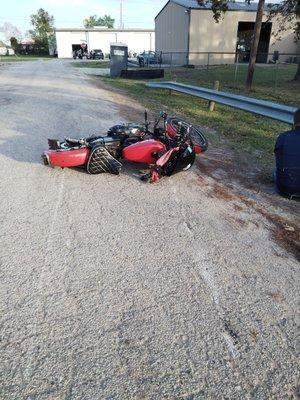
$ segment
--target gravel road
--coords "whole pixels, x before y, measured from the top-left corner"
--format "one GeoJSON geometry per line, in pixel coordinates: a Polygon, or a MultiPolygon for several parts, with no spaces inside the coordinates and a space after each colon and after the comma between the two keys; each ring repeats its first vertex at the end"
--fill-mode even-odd
{"type": "Polygon", "coordinates": [[[72,169],[58,170],[43,166],[39,158],[48,137],[82,136],[101,131],[122,120],[130,113],[138,117],[141,108],[132,101],[95,85],[95,79],[59,60],[17,63],[0,67],[0,226],[1,300],[0,398],[4,400],[81,399],[291,399],[297,396],[296,314],[298,297],[299,265],[294,256],[273,240],[271,221],[234,194],[219,196],[215,180],[194,167],[190,172],[179,174],[153,185],[142,183],[136,178],[138,167],[127,166],[119,177],[108,175],[91,176],[72,169]]]}

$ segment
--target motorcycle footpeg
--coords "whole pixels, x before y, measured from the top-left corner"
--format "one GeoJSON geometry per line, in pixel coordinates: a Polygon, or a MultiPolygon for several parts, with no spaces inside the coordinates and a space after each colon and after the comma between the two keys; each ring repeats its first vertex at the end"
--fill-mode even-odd
{"type": "Polygon", "coordinates": [[[150,178],[150,173],[146,173],[142,175],[141,174],[140,179],[142,181],[148,181],[150,178]]]}

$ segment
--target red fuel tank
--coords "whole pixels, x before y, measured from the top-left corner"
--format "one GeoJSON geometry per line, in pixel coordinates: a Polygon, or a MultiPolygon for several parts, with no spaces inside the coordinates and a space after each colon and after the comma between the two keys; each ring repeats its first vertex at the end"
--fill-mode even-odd
{"type": "Polygon", "coordinates": [[[156,140],[147,140],[135,143],[123,149],[122,154],[123,158],[127,160],[140,163],[151,164],[155,163],[158,158],[157,154],[162,151],[166,151],[166,146],[161,142],[156,140]]]}
{"type": "Polygon", "coordinates": [[[52,166],[65,167],[73,167],[85,165],[88,161],[90,153],[90,149],[86,148],[79,148],[81,149],[59,150],[50,150],[43,152],[43,156],[45,164],[48,164],[52,166]]]}

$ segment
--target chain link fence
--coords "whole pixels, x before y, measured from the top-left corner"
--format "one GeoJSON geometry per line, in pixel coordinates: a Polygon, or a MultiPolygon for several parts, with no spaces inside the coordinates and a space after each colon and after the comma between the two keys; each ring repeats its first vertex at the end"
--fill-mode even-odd
{"type": "MultiPolygon", "coordinates": [[[[218,52],[199,52],[195,53],[191,52],[157,52],[154,60],[149,59],[144,66],[151,68],[164,68],[166,77],[172,73],[171,79],[176,80],[184,80],[186,76],[211,83],[217,80],[223,83],[234,88],[244,84],[246,79],[250,52],[238,52],[234,53],[218,52]]],[[[281,82],[292,81],[296,73],[300,59],[300,55],[295,53],[283,53],[276,52],[272,53],[258,53],[254,79],[254,83],[268,85],[275,90],[279,87],[281,82]]]]}

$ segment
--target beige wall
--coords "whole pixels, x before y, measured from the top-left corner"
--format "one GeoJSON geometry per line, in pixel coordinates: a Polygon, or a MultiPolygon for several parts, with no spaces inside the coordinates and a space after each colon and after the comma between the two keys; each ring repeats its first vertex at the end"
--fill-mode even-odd
{"type": "MultiPolygon", "coordinates": [[[[270,42],[269,53],[271,53],[275,51],[279,51],[281,53],[295,53],[300,54],[300,42],[296,43],[294,39],[294,32],[290,29],[283,32],[276,36],[276,31],[277,33],[281,26],[280,19],[276,18],[272,19],[272,29],[270,42]]],[[[289,56],[281,55],[279,61],[283,62],[288,60],[289,56]]]]}
{"type": "MultiPolygon", "coordinates": [[[[219,23],[214,23],[213,14],[210,10],[191,10],[190,37],[190,52],[236,52],[238,21],[249,22],[255,22],[256,12],[229,11],[219,23]]],[[[291,31],[285,32],[281,41],[275,41],[274,34],[278,27],[278,21],[272,21],[272,30],[270,42],[269,54],[276,50],[287,53],[297,53],[297,46],[293,40],[293,35],[291,31]]],[[[210,55],[210,64],[227,63],[233,63],[235,59],[234,55],[210,55]]],[[[207,64],[207,55],[203,56],[190,54],[189,62],[192,64],[207,64]]],[[[262,20],[266,22],[266,17],[262,20]]]]}
{"type": "MultiPolygon", "coordinates": [[[[239,21],[250,22],[254,22],[256,13],[254,12],[227,12],[222,20],[218,23],[214,22],[212,11],[206,10],[191,10],[190,39],[190,52],[235,52],[236,50],[238,23],[239,21]]],[[[210,64],[227,63],[232,63],[235,59],[235,55],[210,55],[210,64]]],[[[190,54],[190,64],[205,64],[207,61],[207,56],[201,56],[190,54]]]]}
{"type": "MultiPolygon", "coordinates": [[[[186,9],[183,7],[173,3],[169,3],[155,20],[155,47],[156,51],[171,52],[188,52],[188,38],[189,16],[185,11],[186,9]]],[[[183,64],[187,62],[186,54],[177,55],[173,54],[173,59],[174,63],[183,64]]],[[[165,55],[163,62],[169,62],[170,55],[165,55]]]]}

